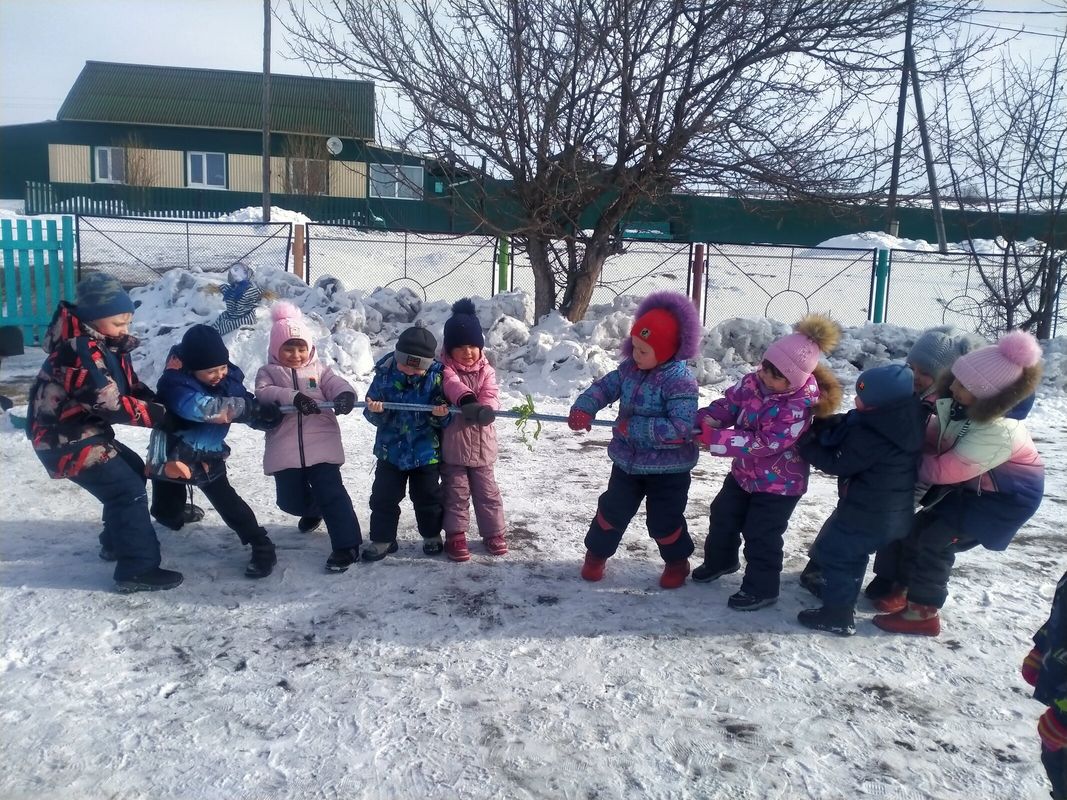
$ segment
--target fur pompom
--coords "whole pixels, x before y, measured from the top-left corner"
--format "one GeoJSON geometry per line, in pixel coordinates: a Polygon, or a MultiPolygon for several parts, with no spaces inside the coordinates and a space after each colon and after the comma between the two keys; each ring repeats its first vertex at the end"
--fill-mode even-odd
{"type": "Polygon", "coordinates": [[[808,314],[794,325],[794,330],[812,340],[819,348],[822,353],[828,354],[836,347],[841,337],[841,329],[838,323],[821,314],[808,314]]]}
{"type": "Polygon", "coordinates": [[[280,301],[271,306],[271,319],[275,322],[282,320],[293,319],[302,319],[303,315],[299,308],[287,301],[280,301]]]}
{"type": "Polygon", "coordinates": [[[453,303],[451,309],[453,315],[457,314],[470,315],[476,315],[476,309],[471,298],[463,298],[453,303]]]}
{"type": "Polygon", "coordinates": [[[1029,333],[1019,330],[1014,330],[1004,335],[996,345],[1001,355],[1011,362],[1022,368],[1037,366],[1042,357],[1042,350],[1035,337],[1029,333]]]}

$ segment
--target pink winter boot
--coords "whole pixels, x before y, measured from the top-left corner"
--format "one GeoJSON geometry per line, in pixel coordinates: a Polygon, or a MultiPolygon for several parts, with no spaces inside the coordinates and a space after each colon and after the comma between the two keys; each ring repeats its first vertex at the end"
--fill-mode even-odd
{"type": "Polygon", "coordinates": [[[930,636],[937,636],[940,632],[940,621],[937,607],[915,603],[909,601],[904,609],[895,613],[875,616],[872,622],[878,627],[889,632],[930,636]]]}
{"type": "Polygon", "coordinates": [[[581,576],[584,580],[594,582],[602,580],[604,576],[607,559],[599,558],[592,553],[587,551],[581,571],[581,576]]]}
{"type": "Polygon", "coordinates": [[[684,585],[686,578],[690,573],[690,567],[688,559],[666,562],[659,582],[661,587],[667,589],[672,589],[679,588],[684,585]]]}
{"type": "Polygon", "coordinates": [[[444,550],[449,560],[457,562],[464,562],[470,560],[470,554],[465,534],[465,532],[456,532],[454,533],[446,533],[446,538],[444,550]]]}
{"type": "Polygon", "coordinates": [[[502,556],[508,554],[508,548],[504,535],[490,537],[485,540],[485,546],[488,553],[495,556],[502,556]]]}

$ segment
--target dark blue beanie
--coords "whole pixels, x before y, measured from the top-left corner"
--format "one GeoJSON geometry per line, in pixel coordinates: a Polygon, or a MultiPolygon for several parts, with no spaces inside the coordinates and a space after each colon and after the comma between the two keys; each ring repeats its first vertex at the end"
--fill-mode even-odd
{"type": "Polygon", "coordinates": [[[180,347],[180,357],[184,368],[190,371],[209,369],[227,364],[229,360],[229,354],[220,334],[215,328],[200,323],[189,328],[183,336],[180,347]]]}
{"type": "Polygon", "coordinates": [[[888,405],[906,398],[914,393],[913,381],[914,375],[911,369],[904,365],[896,364],[890,364],[872,368],[862,372],[857,380],[856,387],[857,394],[866,407],[873,408],[888,405]]]}
{"type": "Polygon", "coordinates": [[[445,322],[443,336],[445,353],[450,355],[453,348],[466,345],[480,348],[484,348],[484,337],[474,304],[469,298],[463,298],[452,305],[452,316],[445,322]]]}
{"type": "Polygon", "coordinates": [[[76,286],[75,304],[78,317],[84,322],[89,322],[135,311],[133,302],[119,281],[113,276],[99,272],[94,272],[82,279],[76,286]]]}

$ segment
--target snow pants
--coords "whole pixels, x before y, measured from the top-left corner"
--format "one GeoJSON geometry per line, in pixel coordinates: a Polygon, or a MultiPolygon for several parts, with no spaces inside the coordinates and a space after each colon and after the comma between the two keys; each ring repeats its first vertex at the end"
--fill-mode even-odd
{"type": "MultiPolygon", "coordinates": [[[[236,532],[241,542],[245,544],[260,540],[267,533],[259,524],[253,511],[239,495],[229,482],[224,465],[220,475],[212,481],[197,486],[218,513],[226,525],[236,532]]],[[[177,520],[179,530],[186,498],[186,484],[177,482],[153,480],[152,515],[161,520],[177,520]]]]}
{"type": "Polygon", "coordinates": [[[278,507],[286,513],[301,517],[305,516],[320,517],[324,520],[333,550],[357,548],[362,544],[361,528],[350,497],[343,483],[339,464],[321,463],[301,468],[284,469],[274,474],[278,507]]]}
{"type": "MultiPolygon", "coordinates": [[[[90,493],[102,503],[104,529],[100,537],[101,545],[114,553],[117,559],[114,574],[115,581],[127,580],[159,567],[161,560],[160,547],[149,515],[144,462],[134,451],[118,442],[114,442],[119,455],[71,476],[70,480],[90,493]]],[[[185,497],[183,486],[182,493],[182,505],[185,497]]]]}
{"type": "Polygon", "coordinates": [[[695,549],[684,515],[691,481],[691,472],[644,475],[632,475],[614,464],[607,489],[599,498],[597,514],[591,523],[585,538],[586,548],[598,558],[609,558],[615,554],[626,529],[644,501],[646,505],[646,526],[650,537],[656,542],[661,556],[665,562],[686,560],[695,549]]]}
{"type": "Polygon", "coordinates": [[[480,536],[484,539],[505,535],[505,523],[502,496],[496,481],[493,465],[474,467],[448,463],[440,465],[444,500],[444,530],[448,533],[468,532],[470,522],[469,506],[472,502],[480,536]]]}
{"type": "Polygon", "coordinates": [[[418,530],[421,537],[427,539],[441,535],[443,518],[442,496],[439,467],[437,463],[406,470],[402,470],[386,461],[378,459],[370,499],[370,540],[377,543],[390,543],[396,541],[400,512],[400,504],[407,488],[410,493],[418,530]]]}
{"type": "Polygon", "coordinates": [[[741,591],[757,598],[778,598],[783,560],[784,534],[800,497],[746,491],[737,483],[732,474],[728,474],[719,493],[710,505],[709,533],[705,543],[705,563],[715,570],[726,569],[737,563],[743,537],[746,565],[741,591]]]}
{"type": "Polygon", "coordinates": [[[884,535],[873,535],[864,530],[840,524],[836,509],[824,524],[812,547],[812,558],[819,566],[823,580],[821,598],[825,606],[854,608],[858,598],[869,558],[884,542],[884,535]]]}

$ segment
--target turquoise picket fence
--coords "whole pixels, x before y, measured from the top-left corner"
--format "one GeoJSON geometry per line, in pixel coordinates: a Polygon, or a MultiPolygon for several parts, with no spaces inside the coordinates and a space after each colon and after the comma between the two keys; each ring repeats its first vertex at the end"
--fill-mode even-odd
{"type": "Polygon", "coordinates": [[[0,220],[0,249],[3,265],[0,275],[0,324],[20,326],[26,344],[40,342],[59,300],[73,300],[77,266],[75,258],[75,234],[72,216],[62,216],[60,228],[55,220],[17,220],[13,226],[10,219],[0,220]]]}

